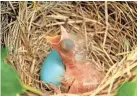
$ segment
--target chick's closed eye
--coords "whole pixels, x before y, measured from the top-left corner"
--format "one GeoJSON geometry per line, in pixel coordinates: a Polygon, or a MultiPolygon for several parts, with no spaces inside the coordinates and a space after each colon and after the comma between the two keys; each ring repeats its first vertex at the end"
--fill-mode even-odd
{"type": "Polygon", "coordinates": [[[69,52],[73,50],[75,46],[73,41],[69,39],[65,39],[61,41],[60,45],[63,50],[69,52]]]}

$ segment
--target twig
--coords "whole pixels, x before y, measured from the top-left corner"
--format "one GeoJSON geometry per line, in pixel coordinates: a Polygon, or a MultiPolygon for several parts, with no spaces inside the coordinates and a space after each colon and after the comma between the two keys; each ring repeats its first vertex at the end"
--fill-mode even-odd
{"type": "Polygon", "coordinates": [[[107,1],[105,1],[105,15],[106,23],[106,27],[104,39],[103,44],[103,49],[105,46],[106,41],[108,30],[108,10],[107,5],[107,1]]]}
{"type": "Polygon", "coordinates": [[[29,86],[24,84],[22,84],[22,85],[24,89],[34,93],[39,95],[43,95],[45,93],[43,93],[39,90],[29,86]]]}

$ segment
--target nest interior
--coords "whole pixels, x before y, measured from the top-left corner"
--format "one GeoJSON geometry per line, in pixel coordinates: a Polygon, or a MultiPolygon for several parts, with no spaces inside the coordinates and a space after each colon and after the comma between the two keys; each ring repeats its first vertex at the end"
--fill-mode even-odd
{"type": "MultiPolygon", "coordinates": [[[[1,2],[7,6],[2,6],[2,19],[3,25],[2,31],[4,39],[3,40],[9,49],[9,54],[8,58],[10,62],[15,68],[19,74],[21,79],[23,83],[38,89],[42,90],[44,92],[48,91],[44,89],[50,89],[48,86],[40,81],[39,74],[42,63],[44,59],[50,51],[51,47],[47,41],[43,37],[46,35],[51,35],[60,34],[60,25],[63,25],[69,33],[75,33],[76,36],[82,35],[85,41],[85,45],[86,55],[88,59],[94,61],[94,63],[106,73],[106,75],[99,87],[93,92],[85,93],[93,95],[100,94],[103,92],[103,94],[114,94],[117,88],[122,81],[129,77],[126,73],[131,71],[127,71],[132,70],[135,66],[135,64],[130,64],[126,65],[124,61],[128,60],[125,58],[130,52],[134,50],[137,44],[137,10],[136,5],[137,7],[137,2],[92,2],[86,1],[88,2],[5,2],[1,2]],[[128,66],[128,70],[127,69],[125,66],[128,66]]],[[[134,60],[136,58],[131,58],[134,60]]]]}

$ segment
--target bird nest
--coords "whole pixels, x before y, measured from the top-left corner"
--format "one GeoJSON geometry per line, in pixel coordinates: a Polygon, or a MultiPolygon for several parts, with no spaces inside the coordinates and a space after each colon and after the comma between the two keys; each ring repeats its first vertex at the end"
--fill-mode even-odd
{"type": "Polygon", "coordinates": [[[100,85],[94,90],[90,92],[82,94],[85,95],[92,95],[90,96],[99,95],[106,95],[110,96],[115,95],[116,90],[121,83],[126,80],[132,78],[132,74],[135,67],[137,67],[137,23],[137,2],[90,2],[85,2],[2,2],[2,5],[7,5],[2,7],[2,18],[3,16],[2,23],[2,30],[4,39],[3,40],[5,44],[9,49],[9,54],[8,59],[12,66],[14,66],[16,70],[19,74],[21,81],[25,84],[40,90],[45,93],[53,93],[51,87],[41,81],[40,80],[39,74],[42,63],[44,59],[50,51],[51,47],[47,41],[43,37],[46,35],[53,35],[60,34],[60,25],[64,26],[69,33],[73,32],[77,36],[81,33],[85,42],[85,46],[86,54],[87,58],[93,62],[97,66],[105,72],[105,76],[100,85]]]}

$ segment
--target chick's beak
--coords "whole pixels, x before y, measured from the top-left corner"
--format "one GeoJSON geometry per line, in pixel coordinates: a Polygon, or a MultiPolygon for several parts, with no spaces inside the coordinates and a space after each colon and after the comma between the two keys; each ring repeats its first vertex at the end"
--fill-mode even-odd
{"type": "Polygon", "coordinates": [[[61,40],[66,39],[70,39],[70,37],[68,33],[64,27],[62,26],[60,26],[61,32],[61,40]]]}
{"type": "Polygon", "coordinates": [[[66,30],[63,26],[60,26],[61,31],[61,35],[50,36],[46,36],[44,37],[48,42],[52,44],[56,44],[65,39],[69,39],[70,37],[66,30]]]}
{"type": "Polygon", "coordinates": [[[61,36],[60,35],[57,35],[53,36],[45,36],[44,38],[51,44],[58,44],[60,42],[61,36]]]}

